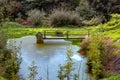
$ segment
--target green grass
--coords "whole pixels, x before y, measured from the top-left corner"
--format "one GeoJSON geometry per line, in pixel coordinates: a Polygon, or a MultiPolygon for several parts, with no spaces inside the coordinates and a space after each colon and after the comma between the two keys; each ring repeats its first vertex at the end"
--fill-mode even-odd
{"type": "Polygon", "coordinates": [[[24,36],[30,35],[34,35],[38,32],[43,32],[45,30],[51,30],[49,31],[54,30],[62,30],[69,31],[73,31],[74,34],[80,33],[84,34],[82,33],[88,33],[86,32],[87,30],[82,29],[84,28],[69,28],[65,27],[61,28],[57,28],[45,27],[42,26],[38,28],[32,28],[18,24],[16,22],[16,26],[15,23],[10,24],[12,23],[10,22],[11,23],[6,22],[8,23],[4,23],[3,27],[4,25],[3,29],[6,30],[7,30],[8,34],[10,35],[9,38],[14,38],[12,37],[17,38],[24,36]],[[76,31],[77,29],[77,33],[76,31]]]}
{"type": "Polygon", "coordinates": [[[6,80],[8,79],[4,79],[4,78],[0,76],[0,80],[6,80]]]}
{"type": "Polygon", "coordinates": [[[116,75],[118,76],[112,76],[108,78],[102,80],[120,80],[120,75],[116,75]]]}

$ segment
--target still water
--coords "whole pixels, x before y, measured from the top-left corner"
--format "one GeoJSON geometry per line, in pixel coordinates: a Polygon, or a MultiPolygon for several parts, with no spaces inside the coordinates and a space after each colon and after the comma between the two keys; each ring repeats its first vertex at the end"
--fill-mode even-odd
{"type": "MultiPolygon", "coordinates": [[[[40,74],[37,74],[36,79],[37,80],[39,80],[40,77],[42,77],[42,80],[58,80],[58,77],[57,77],[59,69],[59,64],[64,65],[67,59],[67,55],[66,54],[68,49],[71,48],[73,52],[73,56],[71,56],[71,58],[74,62],[74,65],[73,65],[75,69],[72,73],[76,73],[79,74],[79,80],[88,80],[88,74],[86,72],[86,63],[87,59],[82,56],[78,53],[77,52],[79,49],[80,48],[74,45],[71,45],[71,42],[63,40],[64,39],[54,40],[56,39],[52,40],[44,40],[44,44],[36,44],[36,40],[35,36],[25,36],[25,37],[14,39],[9,39],[8,42],[8,47],[11,48],[9,45],[12,43],[13,44],[17,47],[20,45],[21,49],[20,53],[21,51],[22,62],[20,66],[20,69],[18,75],[22,77],[26,80],[30,80],[28,78],[28,74],[31,72],[28,70],[28,66],[30,66],[33,61],[35,62],[35,66],[37,66],[37,72],[40,74]]],[[[71,80],[73,80],[72,78],[71,80]]]]}

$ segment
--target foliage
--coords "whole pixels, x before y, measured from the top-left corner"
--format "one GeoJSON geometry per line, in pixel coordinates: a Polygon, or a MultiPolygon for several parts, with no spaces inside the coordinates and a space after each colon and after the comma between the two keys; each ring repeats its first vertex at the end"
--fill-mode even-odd
{"type": "Polygon", "coordinates": [[[0,80],[6,80],[6,79],[0,76],[0,80]]]}
{"type": "Polygon", "coordinates": [[[80,20],[80,18],[77,13],[69,11],[63,10],[54,10],[50,16],[51,25],[58,26],[71,25],[76,25],[80,26],[81,25],[80,20]]]}
{"type": "Polygon", "coordinates": [[[120,11],[115,9],[119,9],[117,8],[120,7],[120,1],[118,0],[113,0],[115,1],[111,0],[88,0],[89,4],[94,10],[100,14],[104,15],[106,20],[109,20],[110,18],[109,14],[116,12],[118,13],[120,11]],[[118,4],[117,5],[117,3],[118,3],[118,4]],[[117,7],[116,8],[116,6],[117,6],[117,7]]]}
{"type": "Polygon", "coordinates": [[[106,78],[117,75],[119,74],[110,70],[103,70],[102,72],[102,76],[101,74],[102,78],[106,78]]]}
{"type": "Polygon", "coordinates": [[[3,30],[0,31],[1,35],[0,33],[0,73],[1,71],[0,76],[1,76],[5,77],[10,80],[18,80],[17,71],[18,73],[20,62],[21,64],[21,60],[19,56],[20,55],[15,54],[18,53],[19,53],[19,49],[17,49],[14,45],[13,47],[13,44],[10,46],[15,48],[13,49],[14,51],[11,50],[6,48],[6,44],[7,40],[8,39],[6,35],[7,35],[5,30],[2,28],[3,30]]]}
{"type": "Polygon", "coordinates": [[[115,1],[111,0],[0,0],[0,20],[7,20],[5,19],[10,20],[8,19],[13,20],[15,20],[13,19],[20,17],[17,15],[21,14],[21,18],[24,19],[26,19],[28,15],[26,13],[31,10],[36,9],[40,10],[38,11],[43,11],[47,14],[50,14],[54,9],[61,8],[66,9],[71,11],[75,10],[76,11],[83,17],[88,19],[96,15],[97,12],[97,16],[102,15],[104,15],[107,19],[111,17],[107,16],[111,13],[119,13],[120,11],[120,1],[118,0],[113,0],[115,1]]]}
{"type": "Polygon", "coordinates": [[[39,10],[35,9],[28,12],[28,21],[30,21],[33,25],[37,26],[35,25],[39,25],[42,24],[41,21],[43,17],[45,14],[44,12],[40,12],[39,10]]]}
{"type": "Polygon", "coordinates": [[[18,15],[16,14],[13,13],[17,13],[18,9],[19,11],[21,6],[20,3],[15,1],[15,0],[10,1],[8,0],[0,0],[0,23],[1,21],[5,21],[8,20],[6,21],[10,20],[14,19],[12,18],[18,15]]]}
{"type": "Polygon", "coordinates": [[[119,14],[112,14],[110,15],[111,17],[110,21],[102,25],[100,25],[98,26],[100,31],[104,33],[102,34],[109,36],[107,37],[111,37],[113,41],[115,41],[120,38],[120,34],[119,36],[120,30],[118,29],[120,29],[119,25],[120,27],[120,19],[119,14]],[[101,28],[101,29],[100,30],[100,28],[101,28]]]}
{"type": "Polygon", "coordinates": [[[102,66],[100,56],[101,54],[99,48],[98,50],[99,44],[101,41],[101,39],[97,36],[99,35],[95,35],[91,37],[93,38],[91,40],[90,38],[90,43],[88,47],[89,51],[88,52],[88,56],[87,54],[88,58],[88,65],[91,70],[92,74],[95,79],[99,79],[98,78],[102,71],[102,66]]]}
{"type": "Polygon", "coordinates": [[[60,64],[60,70],[58,72],[58,76],[59,80],[63,80],[68,79],[66,80],[71,80],[72,77],[74,77],[74,80],[77,79],[78,79],[78,78],[77,74],[73,74],[73,72],[75,69],[73,67],[74,62],[72,61],[71,57],[73,54],[71,47],[69,46],[67,50],[66,56],[67,54],[67,60],[65,64],[66,65],[61,66],[60,64]]]}
{"type": "Polygon", "coordinates": [[[106,70],[105,67],[112,58],[115,57],[117,52],[118,52],[117,47],[113,45],[113,43],[109,37],[105,37],[102,35],[98,34],[94,35],[96,34],[92,35],[90,38],[83,40],[83,42],[81,44],[81,49],[79,51],[81,54],[88,57],[88,64],[87,62],[88,68],[88,72],[93,75],[95,79],[99,79],[101,77],[106,77],[111,76],[110,71],[109,74],[105,74],[104,70],[106,70]]]}
{"type": "Polygon", "coordinates": [[[117,76],[112,76],[108,78],[102,80],[119,80],[120,79],[120,75],[115,75],[117,76]]]}
{"type": "Polygon", "coordinates": [[[104,17],[102,16],[98,16],[94,17],[88,20],[84,20],[82,21],[83,25],[88,26],[97,25],[102,23],[104,19],[104,17]]]}
{"type": "Polygon", "coordinates": [[[103,37],[102,40],[103,40],[99,45],[99,49],[101,53],[101,58],[102,64],[104,67],[107,63],[108,65],[108,62],[116,55],[114,55],[116,51],[117,53],[117,50],[115,49],[117,49],[113,44],[110,38],[108,37],[103,37]]]}
{"type": "Polygon", "coordinates": [[[23,6],[22,6],[25,10],[36,9],[34,8],[38,9],[42,10],[42,9],[46,12],[48,13],[52,11],[51,10],[55,9],[53,8],[58,8],[66,6],[64,7],[71,10],[72,10],[78,5],[79,1],[80,0],[25,0],[27,1],[23,1],[23,6]]]}
{"type": "Polygon", "coordinates": [[[68,62],[63,66],[60,65],[60,69],[58,73],[58,76],[59,80],[65,80],[63,79],[67,78],[67,80],[71,80],[70,79],[71,72],[75,69],[72,68],[73,63],[72,62],[68,62]]]}
{"type": "Polygon", "coordinates": [[[95,10],[91,7],[89,6],[91,5],[89,5],[87,0],[80,0],[79,4],[80,5],[76,7],[76,11],[79,15],[85,19],[91,19],[94,15],[95,17],[96,13],[95,10]]]}
{"type": "Polygon", "coordinates": [[[38,74],[37,70],[37,66],[35,66],[35,62],[33,61],[31,65],[31,66],[28,67],[28,70],[31,72],[28,74],[28,78],[31,80],[34,80],[37,74],[38,74]]]}
{"type": "Polygon", "coordinates": [[[86,56],[87,56],[87,53],[89,49],[88,48],[90,42],[88,37],[87,39],[85,39],[81,42],[80,47],[82,48],[78,51],[81,55],[86,56]]]}

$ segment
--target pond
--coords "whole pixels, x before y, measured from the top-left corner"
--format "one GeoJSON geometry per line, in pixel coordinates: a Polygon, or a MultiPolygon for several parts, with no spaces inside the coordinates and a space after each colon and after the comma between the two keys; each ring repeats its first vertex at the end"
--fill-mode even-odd
{"type": "MultiPolygon", "coordinates": [[[[34,36],[25,36],[25,37],[14,39],[9,39],[8,42],[8,47],[11,48],[9,45],[13,42],[16,47],[18,47],[21,43],[21,51],[22,63],[20,65],[20,69],[18,73],[18,75],[22,77],[26,80],[30,80],[28,78],[28,74],[31,72],[28,69],[28,68],[34,60],[35,64],[36,67],[37,65],[37,71],[38,73],[36,77],[36,80],[39,80],[40,77],[42,77],[42,80],[58,80],[58,79],[57,75],[60,68],[59,64],[64,65],[67,59],[67,55],[66,54],[69,48],[73,51],[73,55],[71,57],[72,61],[73,59],[74,64],[73,66],[75,69],[73,73],[78,73],[79,77],[79,80],[88,80],[88,74],[86,72],[86,65],[87,59],[82,56],[77,52],[79,49],[80,48],[75,45],[71,45],[72,43],[68,41],[62,40],[64,39],[54,40],[44,40],[44,44],[36,44],[36,37],[34,36]]],[[[72,78],[71,80],[73,80],[72,78]]]]}

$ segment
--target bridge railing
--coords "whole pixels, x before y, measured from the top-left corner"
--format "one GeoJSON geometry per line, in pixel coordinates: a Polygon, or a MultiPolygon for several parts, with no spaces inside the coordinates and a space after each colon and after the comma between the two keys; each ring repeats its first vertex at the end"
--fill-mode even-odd
{"type": "Polygon", "coordinates": [[[59,30],[45,30],[41,33],[43,33],[43,37],[44,39],[48,39],[47,36],[51,36],[55,38],[55,37],[58,38],[67,38],[67,39],[71,38],[75,39],[73,38],[84,38],[86,36],[90,37],[88,36],[90,35],[89,31],[86,33],[81,33],[79,30],[77,31],[78,30],[74,31],[74,34],[73,31],[59,30]]]}

